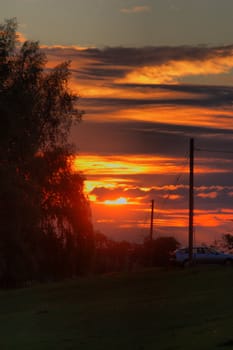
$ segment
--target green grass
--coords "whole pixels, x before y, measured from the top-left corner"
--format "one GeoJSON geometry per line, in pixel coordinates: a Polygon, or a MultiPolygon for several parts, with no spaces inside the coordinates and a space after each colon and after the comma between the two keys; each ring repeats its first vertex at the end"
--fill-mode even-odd
{"type": "Polygon", "coordinates": [[[18,349],[29,350],[65,349],[98,350],[141,350],[148,349],[165,350],[220,349],[233,349],[233,269],[222,267],[207,267],[182,270],[150,270],[125,274],[118,274],[85,278],[77,280],[12,291],[0,291],[0,347],[4,350],[18,349]]]}

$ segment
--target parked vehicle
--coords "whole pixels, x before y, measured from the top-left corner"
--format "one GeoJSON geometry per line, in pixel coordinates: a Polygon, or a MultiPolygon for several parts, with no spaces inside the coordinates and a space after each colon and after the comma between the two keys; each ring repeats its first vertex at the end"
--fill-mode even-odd
{"type": "MultiPolygon", "coordinates": [[[[193,263],[196,264],[218,264],[233,265],[233,254],[224,253],[216,250],[216,249],[210,247],[200,246],[198,247],[194,247],[193,250],[193,263]]],[[[175,251],[171,254],[171,258],[170,261],[175,264],[183,266],[187,266],[190,265],[189,256],[189,248],[180,248],[175,251]]]]}

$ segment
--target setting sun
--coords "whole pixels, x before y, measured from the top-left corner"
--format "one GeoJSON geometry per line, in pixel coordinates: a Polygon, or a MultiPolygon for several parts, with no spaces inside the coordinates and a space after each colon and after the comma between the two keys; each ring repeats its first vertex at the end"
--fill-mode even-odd
{"type": "Polygon", "coordinates": [[[118,198],[114,200],[106,200],[105,199],[104,204],[109,205],[119,205],[126,204],[128,203],[126,198],[122,197],[118,198]]]}

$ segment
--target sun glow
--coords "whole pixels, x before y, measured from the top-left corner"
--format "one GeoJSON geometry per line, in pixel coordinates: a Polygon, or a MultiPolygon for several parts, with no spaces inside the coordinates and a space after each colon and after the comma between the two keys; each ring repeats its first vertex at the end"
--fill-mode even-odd
{"type": "Polygon", "coordinates": [[[106,200],[105,199],[104,204],[109,205],[124,205],[128,203],[127,199],[123,197],[119,197],[121,198],[118,198],[114,200],[106,200]]]}

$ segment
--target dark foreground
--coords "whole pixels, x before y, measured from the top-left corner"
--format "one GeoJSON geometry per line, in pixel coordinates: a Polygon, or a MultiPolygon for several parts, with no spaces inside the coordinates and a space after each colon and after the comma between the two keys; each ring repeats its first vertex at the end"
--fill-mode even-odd
{"type": "Polygon", "coordinates": [[[207,267],[184,270],[154,270],[85,278],[79,280],[12,291],[0,291],[0,345],[2,349],[45,350],[49,349],[114,350],[133,350],[154,349],[158,350],[227,349],[233,349],[233,268],[217,267],[207,267]]]}

